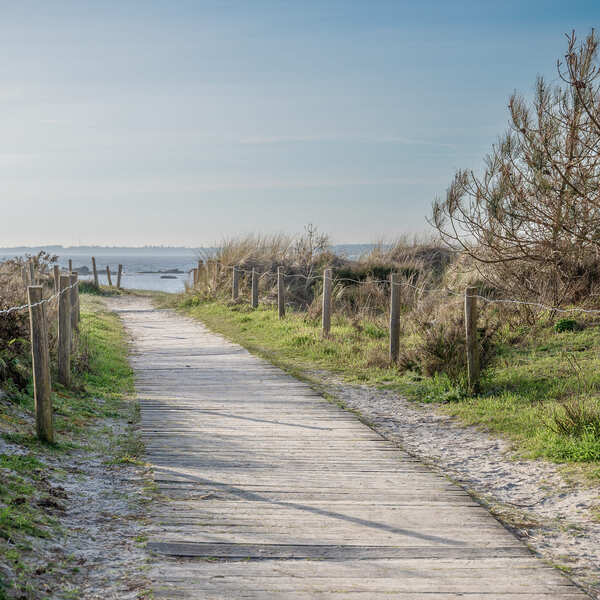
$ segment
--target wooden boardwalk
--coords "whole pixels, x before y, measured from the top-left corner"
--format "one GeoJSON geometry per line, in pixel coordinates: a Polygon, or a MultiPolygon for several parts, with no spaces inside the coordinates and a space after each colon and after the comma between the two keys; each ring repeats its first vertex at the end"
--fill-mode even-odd
{"type": "Polygon", "coordinates": [[[582,600],[587,597],[555,569],[541,562],[466,493],[378,435],[352,415],[318,396],[311,388],[191,320],[169,311],[153,310],[147,300],[126,298],[111,300],[133,337],[132,364],[136,371],[143,437],[159,490],[164,499],[149,508],[156,533],[147,548],[160,556],[151,574],[156,598],[289,600],[324,599],[390,600],[478,598],[489,600],[582,600]]]}

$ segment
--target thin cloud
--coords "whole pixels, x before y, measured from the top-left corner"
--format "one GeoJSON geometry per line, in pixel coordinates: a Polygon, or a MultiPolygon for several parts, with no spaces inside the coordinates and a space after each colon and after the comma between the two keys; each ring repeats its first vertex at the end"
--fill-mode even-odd
{"type": "Polygon", "coordinates": [[[243,145],[268,145],[294,143],[312,143],[345,142],[394,144],[411,145],[422,145],[449,148],[454,148],[456,145],[447,143],[422,139],[417,139],[390,135],[374,136],[351,134],[346,135],[292,135],[270,136],[252,136],[239,139],[238,142],[243,145]]]}

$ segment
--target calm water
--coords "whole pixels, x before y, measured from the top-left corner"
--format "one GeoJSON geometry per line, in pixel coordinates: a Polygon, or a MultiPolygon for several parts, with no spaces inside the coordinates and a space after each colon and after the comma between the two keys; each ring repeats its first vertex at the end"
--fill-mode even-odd
{"type": "MultiPolygon", "coordinates": [[[[122,288],[131,289],[143,289],[177,293],[183,291],[185,282],[189,281],[189,271],[196,266],[200,251],[190,249],[189,253],[185,254],[186,249],[182,248],[175,251],[153,252],[123,252],[119,250],[103,254],[99,252],[94,254],[99,274],[100,284],[107,284],[106,265],[110,267],[113,284],[116,284],[118,264],[123,264],[122,288]],[[162,279],[161,274],[155,272],[176,269],[182,270],[183,274],[174,274],[175,279],[162,279]],[[154,271],[154,273],[143,273],[143,271],[154,271]]],[[[87,254],[74,248],[64,249],[65,255],[59,254],[59,266],[68,268],[68,259],[72,258],[74,270],[84,265],[92,270],[91,254],[87,254]]],[[[353,244],[333,246],[333,251],[352,259],[356,259],[362,254],[373,248],[372,244],[353,244]]],[[[0,261],[13,258],[15,254],[0,252],[0,261]]],[[[92,280],[92,275],[79,275],[82,280],[92,280]]],[[[215,249],[204,249],[205,254],[211,254],[215,249]]],[[[30,254],[36,253],[38,249],[31,249],[30,254]]]]}
{"type": "MultiPolygon", "coordinates": [[[[122,287],[128,289],[139,289],[154,290],[175,293],[183,291],[185,282],[189,280],[189,270],[197,265],[197,255],[137,255],[133,254],[113,255],[107,255],[95,254],[101,284],[107,284],[106,265],[110,267],[113,285],[116,285],[118,263],[123,265],[122,287]],[[176,279],[162,279],[160,273],[140,273],[144,271],[155,271],[177,269],[185,272],[181,274],[173,274],[176,279]]],[[[92,270],[91,255],[75,255],[69,256],[60,256],[58,262],[61,267],[67,268],[69,257],[73,262],[73,269],[85,266],[92,270]]],[[[0,255],[0,261],[15,257],[13,255],[0,255]]],[[[90,280],[94,277],[90,275],[80,275],[81,280],[90,280]]]]}

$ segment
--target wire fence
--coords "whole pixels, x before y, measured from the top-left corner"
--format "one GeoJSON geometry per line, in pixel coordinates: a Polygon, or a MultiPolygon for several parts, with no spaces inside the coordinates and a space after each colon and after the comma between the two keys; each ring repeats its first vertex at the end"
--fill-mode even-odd
{"type": "Polygon", "coordinates": [[[58,370],[58,382],[68,388],[71,384],[71,363],[72,355],[77,345],[80,317],[79,282],[78,273],[64,273],[55,265],[53,273],[41,272],[31,259],[22,269],[22,278],[28,302],[0,309],[0,317],[7,318],[11,315],[23,311],[29,311],[29,322],[32,363],[34,396],[36,408],[35,414],[37,438],[49,442],[54,442],[54,436],[48,314],[44,307],[56,301],[58,308],[56,313],[58,341],[55,347],[58,370]],[[43,296],[48,286],[52,287],[55,292],[43,296]]]}
{"type": "Polygon", "coordinates": [[[302,279],[311,284],[321,280],[322,307],[321,312],[323,337],[329,336],[330,330],[332,307],[332,288],[339,286],[379,286],[389,294],[389,358],[392,363],[398,359],[399,350],[400,288],[412,288],[420,299],[433,294],[443,294],[464,299],[464,312],[467,376],[469,387],[474,390],[478,385],[479,375],[478,302],[487,304],[524,306],[559,314],[573,314],[577,313],[599,315],[600,310],[581,306],[571,307],[555,306],[541,302],[524,300],[516,298],[498,298],[482,295],[476,287],[467,287],[463,290],[458,290],[447,287],[430,288],[425,285],[417,285],[408,279],[402,279],[398,273],[390,273],[389,279],[374,278],[360,279],[342,276],[334,277],[333,268],[327,268],[321,273],[286,273],[282,266],[259,273],[257,269],[249,269],[239,265],[222,264],[215,260],[210,260],[205,263],[199,260],[198,267],[192,270],[193,280],[193,289],[199,289],[203,284],[217,288],[219,273],[223,271],[232,271],[232,300],[239,300],[239,276],[244,275],[250,278],[251,304],[255,309],[258,305],[258,291],[259,283],[266,278],[273,278],[273,284],[277,286],[277,302],[280,318],[285,318],[286,296],[286,284],[293,280],[302,279]]]}
{"type": "MultiPolygon", "coordinates": [[[[600,309],[590,309],[582,307],[571,307],[565,308],[534,301],[529,301],[512,298],[495,298],[478,294],[472,296],[488,304],[512,304],[532,307],[556,313],[565,314],[581,313],[586,314],[600,314],[600,309]]],[[[401,287],[408,287],[425,294],[443,293],[458,297],[464,296],[464,291],[454,290],[448,287],[436,288],[429,288],[425,286],[418,286],[406,281],[397,281],[393,283],[388,279],[374,279],[362,280],[344,277],[334,277],[332,281],[334,285],[338,283],[350,283],[354,285],[395,285],[401,287]]],[[[310,281],[323,280],[323,274],[307,275],[299,273],[289,274],[283,273],[285,281],[298,278],[310,281]]],[[[223,269],[234,269],[243,274],[252,275],[255,271],[237,266],[214,263],[223,269]]],[[[276,277],[278,273],[271,271],[266,271],[259,275],[259,280],[269,276],[276,277]]]]}
{"type": "Polygon", "coordinates": [[[24,310],[28,310],[35,307],[45,304],[47,304],[57,299],[63,294],[79,285],[79,281],[76,281],[65,288],[60,290],[49,296],[41,300],[34,303],[28,303],[11,307],[4,309],[0,310],[0,315],[7,315],[16,312],[24,310]]]}

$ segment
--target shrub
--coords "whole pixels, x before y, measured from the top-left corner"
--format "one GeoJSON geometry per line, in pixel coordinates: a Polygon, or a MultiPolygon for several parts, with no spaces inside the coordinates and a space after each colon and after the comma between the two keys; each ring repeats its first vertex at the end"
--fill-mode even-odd
{"type": "MultiPolygon", "coordinates": [[[[29,316],[27,310],[20,310],[5,314],[0,314],[0,382],[6,387],[6,383],[13,383],[18,389],[23,389],[29,381],[31,364],[30,353],[30,345],[29,316]]],[[[26,287],[24,281],[22,272],[26,264],[26,259],[30,259],[33,263],[38,281],[44,288],[44,296],[47,297],[54,293],[53,280],[51,273],[51,265],[56,261],[56,257],[43,252],[31,257],[11,259],[0,263],[0,310],[22,305],[27,303],[26,287]]],[[[52,348],[56,342],[56,329],[55,324],[57,312],[57,305],[56,301],[46,303],[46,314],[49,325],[49,341],[52,348]]]]}
{"type": "MultiPolygon", "coordinates": [[[[456,301],[445,305],[432,299],[429,306],[425,306],[419,311],[413,311],[409,327],[412,343],[401,348],[398,363],[401,370],[414,372],[428,376],[445,373],[453,383],[463,383],[466,378],[466,348],[464,315],[462,309],[462,302],[456,301]]],[[[498,328],[499,320],[486,319],[482,314],[479,321],[484,325],[478,329],[478,339],[480,347],[480,366],[483,370],[490,362],[494,353],[493,337],[498,328]]]]}
{"type": "Polygon", "coordinates": [[[597,401],[590,399],[577,397],[571,399],[563,404],[560,408],[553,411],[550,422],[546,424],[550,430],[559,435],[567,437],[575,437],[580,438],[584,436],[593,436],[600,441],[600,407],[597,401]]]}
{"type": "Polygon", "coordinates": [[[576,320],[571,318],[561,318],[555,323],[554,327],[555,331],[559,333],[569,331],[574,331],[578,328],[578,324],[576,320]]]}
{"type": "Polygon", "coordinates": [[[91,281],[83,280],[79,282],[79,292],[82,293],[94,295],[101,295],[99,288],[95,286],[95,284],[91,281]]]}

